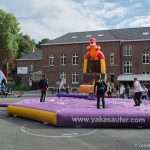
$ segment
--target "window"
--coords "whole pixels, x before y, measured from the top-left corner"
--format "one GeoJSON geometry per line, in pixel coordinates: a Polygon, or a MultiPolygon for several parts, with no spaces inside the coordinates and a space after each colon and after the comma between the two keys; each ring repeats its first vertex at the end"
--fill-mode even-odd
{"type": "Polygon", "coordinates": [[[103,35],[105,34],[99,34],[96,36],[101,37],[105,36],[103,35]]]}
{"type": "Polygon", "coordinates": [[[78,84],[78,73],[74,72],[73,74],[72,72],[72,84],[78,84]]]}
{"type": "Polygon", "coordinates": [[[114,64],[114,53],[110,53],[110,64],[114,64]]]}
{"type": "Polygon", "coordinates": [[[130,45],[124,45],[123,48],[123,55],[126,56],[132,56],[132,46],[130,45]]]}
{"type": "Polygon", "coordinates": [[[110,74],[110,82],[113,83],[114,81],[114,74],[110,74]]]}
{"type": "Polygon", "coordinates": [[[29,77],[29,86],[32,86],[32,77],[29,77]]]}
{"type": "Polygon", "coordinates": [[[146,71],[144,71],[143,74],[150,74],[150,72],[146,71]]]}
{"type": "Polygon", "coordinates": [[[54,66],[55,64],[54,58],[55,60],[55,58],[53,54],[49,56],[49,66],[54,66]]]}
{"type": "Polygon", "coordinates": [[[143,35],[149,35],[149,32],[143,32],[143,35]]]}
{"type": "Polygon", "coordinates": [[[145,64],[149,64],[149,53],[147,52],[143,52],[142,57],[142,63],[145,64]]]}
{"type": "Polygon", "coordinates": [[[132,72],[132,62],[125,62],[124,65],[123,70],[124,74],[131,74],[132,72]]]}
{"type": "Polygon", "coordinates": [[[64,84],[66,84],[66,75],[63,71],[61,74],[60,72],[60,79],[63,80],[64,84]]]}
{"type": "Polygon", "coordinates": [[[60,64],[61,66],[65,66],[66,64],[66,55],[64,54],[62,54],[60,60],[60,64]]]}
{"type": "Polygon", "coordinates": [[[78,55],[77,54],[73,54],[72,57],[72,65],[78,65],[78,55]]]}
{"type": "Polygon", "coordinates": [[[33,71],[33,65],[30,65],[29,67],[29,71],[33,71]]]}
{"type": "Polygon", "coordinates": [[[92,35],[86,35],[87,39],[89,37],[92,37],[92,35]]]}
{"type": "Polygon", "coordinates": [[[72,36],[73,37],[70,37],[74,39],[78,37],[76,36],[72,36]]]}

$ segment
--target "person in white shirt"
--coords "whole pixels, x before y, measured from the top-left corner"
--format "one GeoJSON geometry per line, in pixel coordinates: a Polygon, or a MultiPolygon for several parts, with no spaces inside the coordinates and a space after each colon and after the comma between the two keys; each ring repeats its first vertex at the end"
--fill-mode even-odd
{"type": "Polygon", "coordinates": [[[142,96],[142,100],[145,99],[146,101],[147,97],[148,90],[145,85],[143,85],[142,90],[143,88],[142,96]]]}
{"type": "Polygon", "coordinates": [[[123,98],[124,99],[125,88],[123,84],[122,83],[119,90],[120,98],[123,98]]]}
{"type": "Polygon", "coordinates": [[[133,97],[135,104],[134,106],[140,106],[141,101],[142,91],[143,91],[140,83],[137,79],[138,78],[134,78],[134,99],[133,97]]]}
{"type": "Polygon", "coordinates": [[[64,83],[63,79],[60,79],[56,84],[54,89],[53,90],[51,94],[52,94],[56,93],[54,92],[57,91],[59,95],[60,92],[62,87],[63,87],[64,83]]]}
{"type": "Polygon", "coordinates": [[[112,93],[113,89],[111,84],[108,84],[107,92],[108,98],[112,98],[112,93]]]}

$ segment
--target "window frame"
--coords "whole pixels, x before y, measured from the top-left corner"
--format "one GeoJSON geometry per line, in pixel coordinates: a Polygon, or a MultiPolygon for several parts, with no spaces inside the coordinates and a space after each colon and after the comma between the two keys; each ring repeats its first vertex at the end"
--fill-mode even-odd
{"type": "Polygon", "coordinates": [[[78,61],[79,57],[75,52],[73,55],[72,53],[72,65],[75,66],[79,65],[79,61],[78,63],[79,59],[78,61]]]}
{"type": "Polygon", "coordinates": [[[65,72],[61,72],[60,75],[60,79],[63,80],[64,84],[68,83],[66,82],[67,74],[65,72]]]}
{"type": "Polygon", "coordinates": [[[132,56],[132,48],[133,50],[132,46],[133,45],[123,45],[123,56],[132,56]]]}
{"type": "Polygon", "coordinates": [[[55,56],[56,55],[53,54],[49,55],[49,66],[55,66],[55,56]],[[51,62],[51,63],[50,64],[50,62],[51,62]]]}
{"type": "Polygon", "coordinates": [[[29,66],[29,71],[33,71],[33,65],[31,63],[29,66]]]}
{"type": "Polygon", "coordinates": [[[115,61],[114,56],[114,52],[111,52],[110,55],[110,65],[114,65],[114,59],[115,61]]]}
{"type": "Polygon", "coordinates": [[[123,74],[132,74],[132,62],[130,61],[126,61],[125,63],[124,61],[123,68],[123,74]]]}
{"type": "Polygon", "coordinates": [[[72,84],[79,84],[79,77],[77,72],[73,72],[72,75],[72,84]]]}
{"type": "Polygon", "coordinates": [[[67,57],[66,54],[61,54],[60,59],[60,66],[66,66],[67,57]]]}
{"type": "Polygon", "coordinates": [[[146,52],[142,52],[142,64],[149,64],[149,52],[145,51],[146,52]]]}

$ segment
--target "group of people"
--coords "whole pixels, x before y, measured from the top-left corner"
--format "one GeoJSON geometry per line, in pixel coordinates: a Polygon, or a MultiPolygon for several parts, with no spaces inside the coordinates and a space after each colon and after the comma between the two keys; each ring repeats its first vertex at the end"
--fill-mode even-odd
{"type": "MultiPolygon", "coordinates": [[[[126,88],[125,89],[124,85],[121,85],[119,90],[120,98],[124,98],[124,94],[126,90],[127,97],[129,98],[130,94],[130,90],[131,90],[132,96],[133,99],[135,104],[133,105],[136,106],[140,106],[141,102],[142,103],[141,99],[147,99],[147,95],[149,91],[150,92],[145,86],[142,87],[140,83],[135,76],[134,80],[133,89],[131,89],[130,88],[128,84],[126,88]]],[[[97,107],[99,110],[100,106],[100,96],[102,100],[102,107],[103,109],[105,108],[105,104],[104,97],[107,90],[108,97],[110,97],[113,89],[110,85],[107,87],[105,82],[101,79],[101,75],[98,75],[98,77],[95,83],[94,88],[94,93],[96,93],[97,99],[97,107]],[[96,90],[97,87],[97,92],[96,90]]]]}
{"type": "MultiPolygon", "coordinates": [[[[118,95],[117,93],[118,96],[117,97],[121,98],[125,98],[126,95],[126,98],[130,99],[134,98],[135,92],[135,83],[137,83],[137,78],[134,78],[134,86],[132,87],[131,88],[128,84],[126,87],[122,84],[121,83],[120,87],[118,91],[118,95]]],[[[149,89],[145,87],[147,86],[143,85],[142,86],[139,82],[141,89],[140,87],[141,93],[142,91],[141,98],[142,100],[146,99],[150,100],[150,87],[149,89]]]]}
{"type": "MultiPolygon", "coordinates": [[[[44,77],[40,80],[39,85],[39,87],[41,91],[40,103],[41,102],[45,102],[46,94],[48,90],[48,80],[47,80],[45,75],[42,76],[44,77]]],[[[58,82],[57,81],[54,89],[53,89],[51,94],[54,94],[56,92],[59,94],[61,90],[61,89],[64,85],[64,82],[61,78],[58,82]]],[[[66,93],[70,93],[70,90],[69,83],[66,88],[66,93]]]]}
{"type": "MultiPolygon", "coordinates": [[[[129,84],[125,89],[124,85],[121,85],[119,89],[119,92],[120,98],[124,98],[125,90],[128,98],[130,97],[130,93],[132,93],[132,97],[134,100],[135,105],[133,106],[140,106],[141,102],[142,95],[143,93],[143,98],[147,99],[146,98],[145,92],[146,94],[148,91],[148,89],[144,86],[142,87],[140,83],[137,79],[138,78],[134,78],[134,84],[133,89],[130,89],[129,84]]],[[[100,74],[99,73],[95,82],[94,89],[94,94],[96,94],[97,100],[97,108],[100,109],[100,101],[102,101],[102,107],[104,110],[105,106],[105,102],[104,97],[105,99],[105,94],[107,91],[108,97],[112,97],[113,88],[111,84],[110,84],[107,86],[105,82],[102,78],[100,74]]],[[[43,77],[40,81],[39,84],[39,86],[41,90],[41,95],[40,102],[45,102],[46,93],[48,89],[48,81],[45,76],[44,74],[43,77]]],[[[54,89],[53,90],[51,94],[53,94],[56,90],[59,94],[60,92],[60,90],[64,84],[63,80],[60,79],[56,84],[54,89]]],[[[70,93],[70,89],[69,84],[66,89],[66,93],[70,93]]]]}
{"type": "Polygon", "coordinates": [[[3,96],[3,95],[6,96],[6,90],[7,92],[6,83],[5,79],[3,79],[0,84],[0,95],[3,96]]]}

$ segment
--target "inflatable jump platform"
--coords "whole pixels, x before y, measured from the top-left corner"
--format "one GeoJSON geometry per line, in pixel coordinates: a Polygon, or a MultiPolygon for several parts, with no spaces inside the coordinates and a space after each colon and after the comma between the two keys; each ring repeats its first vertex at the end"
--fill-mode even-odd
{"type": "Polygon", "coordinates": [[[132,100],[120,99],[105,99],[106,104],[106,108],[104,109],[97,109],[96,106],[96,100],[89,100],[81,98],[61,97],[60,98],[56,97],[49,97],[45,103],[40,103],[38,98],[32,98],[24,100],[20,102],[12,103],[14,104],[9,104],[7,108],[8,110],[9,115],[22,117],[35,120],[40,121],[46,124],[50,124],[55,126],[66,127],[96,127],[100,128],[104,127],[135,127],[142,128],[150,127],[150,102],[146,100],[142,103],[140,107],[134,106],[133,107],[134,104],[132,100]]]}

